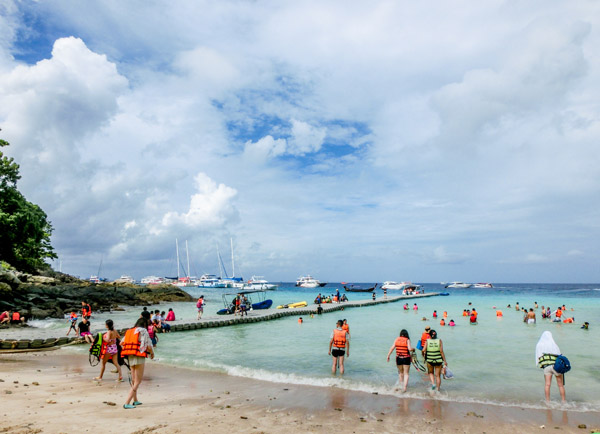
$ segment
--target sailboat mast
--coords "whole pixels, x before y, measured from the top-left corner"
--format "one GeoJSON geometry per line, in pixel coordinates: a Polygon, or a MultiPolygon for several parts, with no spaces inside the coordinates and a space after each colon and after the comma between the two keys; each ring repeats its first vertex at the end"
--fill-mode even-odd
{"type": "Polygon", "coordinates": [[[179,266],[180,268],[179,257],[178,240],[176,237],[176,249],[177,267],[177,276],[179,281],[180,275],[180,271],[179,266]]]}
{"type": "Polygon", "coordinates": [[[188,259],[188,280],[190,276],[190,252],[187,247],[187,240],[185,240],[185,253],[188,259]]]}
{"type": "Polygon", "coordinates": [[[235,277],[235,273],[234,258],[233,245],[232,238],[230,238],[231,252],[232,270],[232,277],[235,277]]]}
{"type": "Polygon", "coordinates": [[[189,280],[190,274],[190,268],[189,253],[188,246],[188,242],[186,239],[186,246],[187,264],[187,276],[189,280]]]}

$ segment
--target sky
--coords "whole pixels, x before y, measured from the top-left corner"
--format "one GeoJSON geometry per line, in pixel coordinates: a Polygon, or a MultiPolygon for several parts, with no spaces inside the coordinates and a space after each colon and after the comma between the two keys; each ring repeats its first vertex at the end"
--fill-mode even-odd
{"type": "Polygon", "coordinates": [[[0,137],[12,144],[2,152],[17,159],[22,177],[17,186],[29,200],[43,207],[54,228],[52,243],[59,258],[52,267],[85,278],[98,273],[107,278],[177,275],[176,238],[181,252],[180,274],[187,273],[186,240],[191,274],[217,273],[217,248],[230,275],[233,240],[236,276],[261,275],[272,281],[291,281],[308,273],[323,281],[380,282],[386,280],[425,282],[600,282],[600,50],[600,10],[596,1],[376,1],[129,1],[106,0],[89,2],[0,0],[0,137]]]}

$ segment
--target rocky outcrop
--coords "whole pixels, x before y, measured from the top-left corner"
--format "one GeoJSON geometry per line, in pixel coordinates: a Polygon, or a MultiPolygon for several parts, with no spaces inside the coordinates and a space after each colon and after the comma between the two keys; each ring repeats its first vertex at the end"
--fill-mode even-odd
{"type": "Polygon", "coordinates": [[[28,318],[46,318],[50,317],[61,318],[72,311],[80,311],[82,301],[89,303],[94,311],[108,311],[117,309],[121,306],[150,305],[163,301],[195,301],[190,295],[179,288],[172,285],[144,286],[133,285],[93,284],[59,273],[54,276],[33,276],[20,273],[14,271],[0,270],[0,312],[6,310],[17,310],[28,318]]]}

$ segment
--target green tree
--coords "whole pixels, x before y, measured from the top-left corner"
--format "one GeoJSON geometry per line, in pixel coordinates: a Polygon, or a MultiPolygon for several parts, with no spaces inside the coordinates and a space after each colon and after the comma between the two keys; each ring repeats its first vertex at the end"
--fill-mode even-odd
{"type": "MultiPolygon", "coordinates": [[[[13,159],[6,156],[0,150],[0,259],[11,264],[18,269],[32,272],[47,265],[43,259],[56,257],[50,242],[50,237],[53,229],[44,211],[38,206],[28,201],[17,189],[17,182],[20,178],[19,171],[19,166],[13,159]]],[[[0,148],[10,145],[5,141],[0,139],[0,148]]]]}

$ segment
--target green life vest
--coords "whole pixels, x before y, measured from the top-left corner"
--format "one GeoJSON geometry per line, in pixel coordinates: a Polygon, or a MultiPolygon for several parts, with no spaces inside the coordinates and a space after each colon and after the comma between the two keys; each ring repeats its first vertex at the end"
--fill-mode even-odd
{"type": "Polygon", "coordinates": [[[538,358],[538,367],[542,368],[542,369],[548,366],[553,365],[554,365],[557,358],[557,355],[549,354],[544,354],[538,358]]]}
{"type": "Polygon", "coordinates": [[[442,363],[443,360],[440,349],[440,339],[428,339],[426,342],[426,361],[429,363],[442,363]]]}

